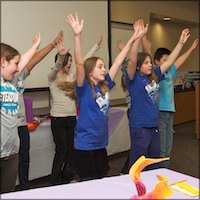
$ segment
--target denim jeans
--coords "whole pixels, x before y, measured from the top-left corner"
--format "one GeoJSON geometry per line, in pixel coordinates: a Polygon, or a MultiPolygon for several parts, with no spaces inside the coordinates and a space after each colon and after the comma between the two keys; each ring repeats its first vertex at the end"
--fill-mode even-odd
{"type": "MultiPolygon", "coordinates": [[[[159,111],[159,121],[158,119],[159,124],[160,140],[160,156],[164,158],[165,157],[170,157],[173,143],[173,112],[161,111],[159,111]]],[[[169,168],[169,161],[164,161],[160,163],[160,167],[169,168]]]]}

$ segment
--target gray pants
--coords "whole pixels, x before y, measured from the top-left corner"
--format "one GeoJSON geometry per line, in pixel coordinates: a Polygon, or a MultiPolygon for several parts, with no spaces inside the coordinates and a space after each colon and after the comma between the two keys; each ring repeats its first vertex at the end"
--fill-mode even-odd
{"type": "Polygon", "coordinates": [[[0,190],[1,195],[3,193],[11,192],[15,191],[16,177],[17,179],[18,169],[18,154],[17,154],[10,156],[6,158],[1,158],[0,161],[0,170],[1,186],[0,185],[1,191],[0,190]]]}
{"type": "MultiPolygon", "coordinates": [[[[170,157],[172,149],[173,141],[173,113],[171,112],[163,111],[165,112],[161,111],[159,113],[159,118],[158,120],[159,124],[160,142],[161,153],[160,155],[162,158],[166,157],[170,157]]],[[[169,162],[168,160],[160,163],[160,167],[169,168],[169,162]]]]}

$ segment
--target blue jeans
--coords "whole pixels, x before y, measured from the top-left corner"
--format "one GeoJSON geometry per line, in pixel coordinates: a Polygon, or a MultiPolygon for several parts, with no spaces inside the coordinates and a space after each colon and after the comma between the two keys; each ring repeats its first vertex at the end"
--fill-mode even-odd
{"type": "MultiPolygon", "coordinates": [[[[159,111],[159,118],[158,123],[159,123],[160,141],[160,156],[164,158],[165,157],[170,157],[173,143],[173,112],[163,111],[159,111]]],[[[169,168],[169,161],[164,161],[160,163],[160,167],[169,168]]]]}
{"type": "MultiPolygon", "coordinates": [[[[158,129],[156,127],[154,128],[130,128],[131,141],[131,145],[129,161],[129,168],[135,163],[137,159],[141,157],[143,155],[147,158],[160,158],[160,137],[158,129]]],[[[147,166],[144,170],[154,169],[159,168],[159,164],[154,164],[147,166]]]]}

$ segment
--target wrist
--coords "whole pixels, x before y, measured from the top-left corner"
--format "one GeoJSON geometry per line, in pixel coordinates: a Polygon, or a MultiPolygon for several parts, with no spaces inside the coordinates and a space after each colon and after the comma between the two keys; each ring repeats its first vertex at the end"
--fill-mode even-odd
{"type": "Polygon", "coordinates": [[[56,43],[54,42],[50,43],[49,45],[52,49],[56,47],[56,43]]]}
{"type": "Polygon", "coordinates": [[[178,43],[183,45],[185,44],[181,41],[178,42],[178,43]]]}

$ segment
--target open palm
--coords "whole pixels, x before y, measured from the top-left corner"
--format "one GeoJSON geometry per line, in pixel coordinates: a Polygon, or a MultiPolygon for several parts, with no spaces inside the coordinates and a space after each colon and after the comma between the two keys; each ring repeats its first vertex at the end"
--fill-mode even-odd
{"type": "Polygon", "coordinates": [[[83,25],[84,21],[83,18],[80,22],[79,17],[77,13],[75,13],[75,17],[74,18],[72,14],[70,14],[68,15],[66,20],[67,22],[71,27],[72,28],[75,35],[79,35],[82,31],[83,29],[83,25]]]}

